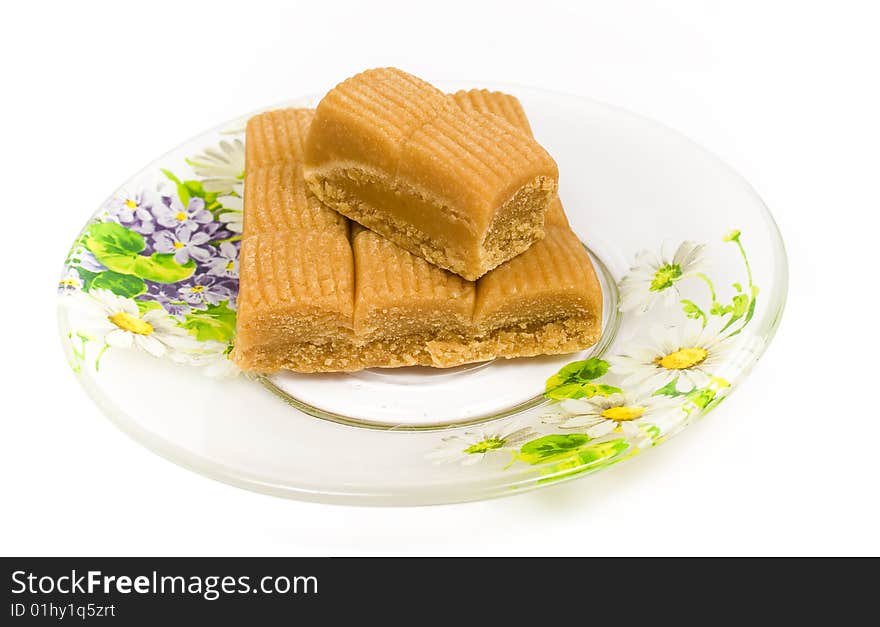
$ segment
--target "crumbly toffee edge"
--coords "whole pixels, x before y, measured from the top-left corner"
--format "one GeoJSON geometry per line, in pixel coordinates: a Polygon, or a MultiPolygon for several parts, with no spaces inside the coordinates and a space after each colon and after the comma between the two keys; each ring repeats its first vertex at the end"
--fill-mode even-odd
{"type": "Polygon", "coordinates": [[[370,368],[390,368],[416,365],[446,368],[498,358],[511,358],[575,352],[593,346],[600,338],[601,328],[594,316],[577,316],[529,325],[516,324],[498,328],[480,336],[466,337],[460,335],[447,338],[437,338],[423,334],[359,343],[353,338],[342,338],[321,344],[306,342],[292,343],[283,348],[276,345],[271,352],[261,347],[254,347],[237,355],[238,362],[251,370],[268,373],[283,369],[304,373],[319,372],[354,371],[370,368]]]}

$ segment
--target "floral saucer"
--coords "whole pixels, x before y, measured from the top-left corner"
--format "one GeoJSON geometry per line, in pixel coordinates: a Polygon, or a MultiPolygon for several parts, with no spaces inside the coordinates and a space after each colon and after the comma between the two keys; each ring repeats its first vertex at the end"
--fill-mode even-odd
{"type": "MultiPolygon", "coordinates": [[[[471,500],[505,495],[588,474],[644,453],[714,409],[733,391],[764,351],[780,320],[787,290],[787,265],[782,239],[769,212],[749,185],[715,157],[672,130],[644,118],[587,100],[532,89],[497,87],[520,97],[537,136],[560,166],[561,196],[569,218],[597,265],[605,302],[603,337],[595,347],[574,355],[496,361],[447,370],[409,368],[326,375],[279,374],[267,378],[239,372],[227,357],[234,342],[242,212],[245,117],[202,134],[152,163],[120,188],[90,218],[67,255],[58,288],[60,330],[71,367],[97,404],[121,429],[158,454],[195,471],[241,487],[292,498],[354,504],[422,504],[471,500]]],[[[318,98],[306,98],[283,106],[313,106],[318,98]]],[[[451,83],[449,90],[474,86],[451,83]]]]}

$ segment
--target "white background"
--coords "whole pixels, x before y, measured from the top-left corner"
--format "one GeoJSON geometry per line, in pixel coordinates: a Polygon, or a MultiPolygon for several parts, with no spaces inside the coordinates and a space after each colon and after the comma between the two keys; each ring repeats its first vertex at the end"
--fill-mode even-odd
{"type": "Polygon", "coordinates": [[[203,2],[15,3],[0,22],[2,214],[2,400],[0,554],[791,554],[880,554],[880,453],[880,353],[877,339],[880,280],[880,116],[878,11],[872,2],[513,2],[499,3],[203,2]],[[88,216],[110,191],[154,157],[210,126],[250,110],[305,93],[319,92],[358,70],[393,64],[427,78],[505,81],[583,94],[665,121],[717,153],[753,183],[775,214],[787,244],[791,266],[790,300],[778,336],[748,381],[717,412],[667,445],[612,471],[530,494],[482,503],[411,509],[367,509],[290,502],[218,484],[163,461],[117,431],[88,400],[63,358],[56,332],[54,287],[66,249],[88,216]]]}

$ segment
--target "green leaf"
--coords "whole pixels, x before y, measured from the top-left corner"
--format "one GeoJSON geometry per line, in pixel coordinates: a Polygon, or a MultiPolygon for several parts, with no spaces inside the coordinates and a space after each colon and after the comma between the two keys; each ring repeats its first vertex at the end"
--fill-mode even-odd
{"type": "Polygon", "coordinates": [[[542,483],[552,482],[563,478],[593,470],[621,461],[637,453],[639,449],[634,449],[630,455],[620,455],[631,447],[624,438],[613,441],[587,445],[575,450],[554,463],[541,465],[540,472],[545,478],[538,480],[542,483]]]}
{"type": "Polygon", "coordinates": [[[710,315],[721,316],[725,315],[732,310],[732,306],[722,306],[719,302],[715,301],[712,305],[709,311],[710,315]]]}
{"type": "Polygon", "coordinates": [[[187,180],[182,183],[191,197],[207,198],[212,196],[216,198],[217,194],[212,192],[205,192],[202,181],[192,180],[187,180]]]}
{"type": "Polygon", "coordinates": [[[608,362],[599,358],[593,358],[585,360],[569,363],[561,369],[558,374],[568,378],[572,377],[581,380],[591,380],[599,378],[607,373],[609,366],[608,362]]]}
{"type": "Polygon", "coordinates": [[[733,229],[723,236],[723,242],[737,241],[741,235],[741,231],[737,229],[733,229]]]}
{"type": "Polygon", "coordinates": [[[215,192],[209,192],[205,190],[202,182],[197,180],[192,180],[180,181],[174,174],[167,170],[161,169],[163,174],[176,185],[177,193],[181,203],[185,206],[187,206],[192,197],[202,198],[205,202],[205,209],[213,212],[223,207],[217,199],[219,194],[215,192]]]}
{"type": "Polygon", "coordinates": [[[176,184],[180,184],[181,182],[180,181],[173,173],[166,169],[160,169],[161,172],[170,180],[176,184]]]}
{"type": "Polygon", "coordinates": [[[189,196],[201,198],[204,200],[206,209],[213,212],[223,207],[217,199],[220,193],[205,191],[202,181],[192,180],[187,180],[182,183],[189,196]]]}
{"type": "Polygon", "coordinates": [[[740,283],[738,282],[736,282],[732,284],[734,288],[737,292],[742,292],[742,287],[740,283]]]}
{"type": "Polygon", "coordinates": [[[145,242],[141,235],[116,223],[101,223],[90,226],[86,246],[102,264],[115,273],[136,276],[142,279],[166,283],[179,281],[191,276],[195,269],[195,264],[191,259],[184,265],[177,264],[173,259],[173,255],[156,253],[148,257],[137,254],[145,248],[145,242]]]}
{"type": "Polygon", "coordinates": [[[756,306],[757,296],[757,290],[756,286],[753,290],[753,297],[749,305],[748,311],[747,311],[745,320],[744,325],[748,323],[752,318],[754,314],[756,306]]]}
{"type": "Polygon", "coordinates": [[[694,389],[686,394],[686,400],[689,401],[701,409],[705,409],[716,396],[716,392],[708,388],[701,389],[694,389]]]}
{"type": "Polygon", "coordinates": [[[236,312],[228,307],[228,301],[223,301],[217,305],[209,305],[206,310],[195,310],[186,316],[182,326],[188,330],[200,341],[213,340],[226,343],[230,342],[234,337],[236,321],[236,312]]]}
{"type": "Polygon", "coordinates": [[[163,309],[162,305],[159,302],[151,300],[135,300],[136,303],[141,314],[145,313],[149,311],[163,309]]]}
{"type": "Polygon", "coordinates": [[[137,254],[146,247],[142,236],[115,223],[103,223],[94,226],[86,241],[87,248],[94,254],[96,258],[110,270],[118,274],[133,275],[142,279],[163,283],[170,283],[180,281],[192,275],[195,269],[195,262],[191,259],[184,265],[178,264],[171,253],[155,253],[148,257],[137,254]]]}
{"type": "Polygon", "coordinates": [[[566,383],[545,392],[545,397],[555,400],[570,399],[588,398],[599,395],[604,396],[609,396],[616,393],[622,393],[621,389],[617,387],[605,384],[586,383],[566,383]]]}
{"type": "Polygon", "coordinates": [[[92,284],[94,280],[100,273],[90,271],[85,269],[81,267],[75,267],[75,269],[78,273],[83,283],[83,290],[87,292],[91,289],[92,284]]]}
{"type": "Polygon", "coordinates": [[[721,330],[723,332],[744,316],[749,309],[750,301],[749,297],[744,294],[738,294],[733,297],[733,304],[727,308],[731,314],[731,316],[721,330]]]}
{"type": "Polygon", "coordinates": [[[696,305],[692,300],[682,299],[681,302],[683,306],[683,311],[688,318],[696,320],[702,320],[704,328],[707,321],[707,317],[700,307],[696,305]]]}
{"type": "Polygon", "coordinates": [[[703,416],[704,416],[716,408],[726,397],[722,395],[718,395],[712,402],[710,402],[702,412],[703,416]]]}
{"type": "Polygon", "coordinates": [[[623,393],[622,389],[618,387],[606,384],[590,384],[584,387],[587,392],[586,396],[590,397],[599,395],[608,397],[613,394],[618,394],[623,393]]]}
{"type": "Polygon", "coordinates": [[[145,248],[144,238],[139,234],[118,224],[111,222],[93,224],[89,229],[85,242],[86,248],[93,253],[97,260],[110,269],[125,274],[131,274],[127,269],[132,261],[129,261],[145,248]]]}
{"type": "Polygon", "coordinates": [[[682,396],[686,394],[677,390],[678,377],[676,377],[665,385],[654,392],[652,396],[666,396],[673,397],[682,396]]]}
{"type": "Polygon", "coordinates": [[[180,202],[185,206],[187,206],[190,199],[189,189],[172,173],[168,170],[162,168],[160,171],[170,180],[175,183],[180,202]]]}
{"type": "Polygon", "coordinates": [[[738,294],[733,297],[733,303],[732,312],[735,317],[738,318],[742,317],[746,313],[749,302],[749,297],[744,294],[738,294]]]}
{"type": "Polygon", "coordinates": [[[582,384],[578,383],[563,383],[545,391],[545,397],[551,399],[557,400],[566,399],[572,399],[581,398],[585,396],[582,389],[582,384]]]}
{"type": "Polygon", "coordinates": [[[116,274],[133,275],[142,279],[165,283],[177,282],[191,276],[195,269],[195,262],[190,260],[184,265],[177,264],[172,254],[155,253],[148,257],[137,254],[145,248],[145,241],[141,235],[116,223],[101,223],[90,226],[86,246],[104,266],[116,274]]]}
{"type": "Polygon", "coordinates": [[[571,457],[583,446],[589,442],[591,438],[585,434],[551,434],[533,440],[523,445],[520,450],[519,459],[530,464],[546,463],[571,457]]]}
{"type": "Polygon", "coordinates": [[[190,277],[195,270],[196,264],[191,258],[186,264],[180,265],[174,259],[174,255],[169,253],[155,253],[149,257],[141,256],[136,256],[129,272],[146,280],[162,283],[174,283],[190,277]]]}
{"type": "Polygon", "coordinates": [[[114,272],[109,270],[96,274],[90,283],[90,289],[106,289],[119,296],[129,298],[136,296],[146,291],[146,286],[143,280],[135,276],[114,272]]]}
{"type": "Polygon", "coordinates": [[[593,465],[594,463],[608,459],[627,449],[628,445],[624,439],[605,442],[586,447],[580,450],[577,455],[581,465],[588,466],[593,465]]]}
{"type": "MultiPolygon", "coordinates": [[[[734,336],[741,332],[750,321],[754,315],[757,301],[756,296],[751,299],[743,324],[736,330],[730,333],[729,338],[734,336]]],[[[729,327],[735,319],[734,319],[722,328],[722,331],[729,327]]],[[[753,295],[757,295],[757,287],[752,288],[753,295]]]]}
{"type": "Polygon", "coordinates": [[[607,373],[609,366],[607,361],[597,358],[592,358],[585,360],[577,361],[567,364],[547,380],[545,386],[545,396],[556,399],[565,398],[579,398],[587,396],[592,396],[598,393],[604,393],[601,388],[611,389],[611,386],[586,386],[590,381],[599,378],[607,373]]]}
{"type": "Polygon", "coordinates": [[[689,300],[683,299],[681,302],[683,306],[683,310],[686,315],[691,318],[695,319],[701,317],[702,311],[696,304],[689,300]]]}

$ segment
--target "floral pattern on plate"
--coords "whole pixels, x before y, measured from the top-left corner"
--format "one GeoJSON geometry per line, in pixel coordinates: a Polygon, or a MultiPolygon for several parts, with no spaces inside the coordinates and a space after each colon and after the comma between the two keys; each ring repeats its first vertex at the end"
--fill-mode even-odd
{"type": "Polygon", "coordinates": [[[241,139],[225,140],[186,161],[197,176],[183,180],[164,168],[154,185],[117,191],[84,228],[67,257],[58,289],[72,319],[67,334],[74,371],[79,372],[86,366],[97,371],[107,350],[134,349],[162,358],[203,368],[208,375],[230,376],[238,372],[228,357],[234,340],[243,190],[244,146],[241,139]]]}
{"type": "Polygon", "coordinates": [[[727,366],[734,337],[748,325],[754,315],[759,289],[753,282],[750,264],[738,229],[723,236],[723,242],[734,245],[743,262],[746,281],[733,283],[731,302],[720,302],[715,285],[706,273],[706,245],[685,241],[670,255],[645,250],[637,255],[635,264],[619,283],[621,312],[643,317],[647,337],[622,347],[607,359],[595,357],[569,363],[546,381],[544,395],[549,402],[540,408],[533,425],[524,427],[521,417],[508,423],[493,423],[491,429],[444,437],[427,457],[437,463],[460,463],[468,466],[491,460],[506,467],[533,465],[550,480],[607,467],[660,443],[718,405],[732,385],[719,369],[727,366]],[[702,307],[693,299],[683,298],[678,287],[684,282],[697,281],[705,286],[708,298],[702,307]],[[651,319],[663,320],[672,313],[678,319],[672,324],[659,324],[651,319]]]}

